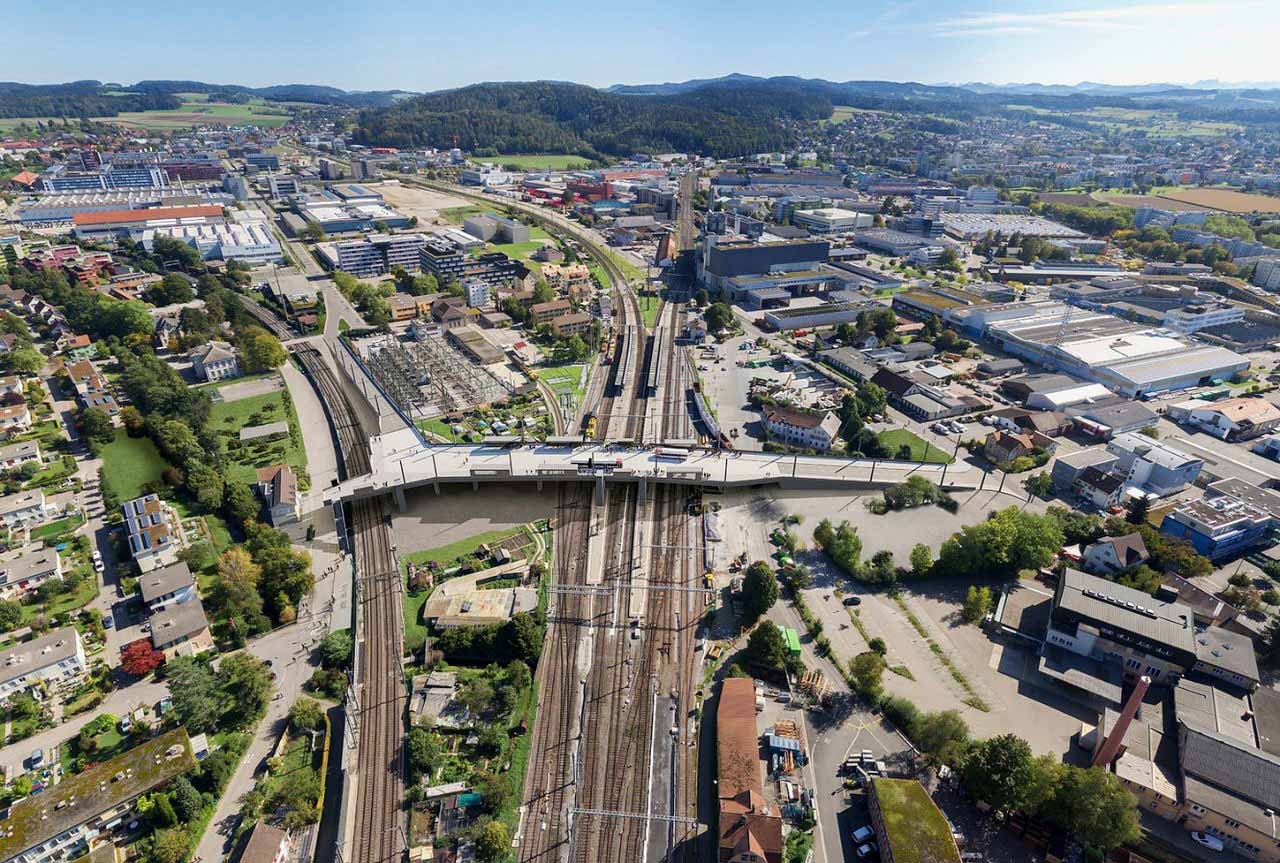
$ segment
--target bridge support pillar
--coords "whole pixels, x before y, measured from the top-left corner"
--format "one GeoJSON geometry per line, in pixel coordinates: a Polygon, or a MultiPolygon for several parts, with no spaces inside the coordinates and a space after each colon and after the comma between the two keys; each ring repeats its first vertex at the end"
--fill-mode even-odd
{"type": "Polygon", "coordinates": [[[538,492],[543,492],[543,481],[540,477],[536,482],[538,492]]]}
{"type": "Polygon", "coordinates": [[[603,473],[596,476],[595,489],[595,500],[598,505],[605,504],[607,497],[603,473]]]}
{"type": "Polygon", "coordinates": [[[395,502],[400,512],[404,513],[407,509],[407,505],[405,496],[403,486],[399,486],[394,489],[393,495],[395,502]]]}
{"type": "Polygon", "coordinates": [[[433,481],[432,485],[436,495],[440,497],[441,489],[439,481],[433,481]]]}
{"type": "Polygon", "coordinates": [[[478,483],[478,479],[473,478],[472,483],[473,491],[478,491],[479,484],[478,483]]]}
{"type": "Polygon", "coordinates": [[[647,479],[643,474],[639,478],[637,498],[638,496],[638,503],[642,504],[646,501],[647,489],[647,479]]]}

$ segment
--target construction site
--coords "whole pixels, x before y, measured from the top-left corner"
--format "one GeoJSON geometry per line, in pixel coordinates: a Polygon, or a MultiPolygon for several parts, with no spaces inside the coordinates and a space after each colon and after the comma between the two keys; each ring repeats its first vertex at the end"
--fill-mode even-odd
{"type": "Polygon", "coordinates": [[[443,334],[426,336],[420,340],[405,340],[393,334],[378,334],[351,340],[351,347],[389,401],[411,422],[460,413],[479,407],[500,403],[517,392],[518,386],[473,360],[443,334]]]}

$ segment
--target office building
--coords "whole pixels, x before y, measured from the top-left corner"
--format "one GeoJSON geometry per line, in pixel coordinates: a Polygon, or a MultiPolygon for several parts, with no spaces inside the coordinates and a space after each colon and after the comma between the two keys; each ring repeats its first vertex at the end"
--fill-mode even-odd
{"type": "Polygon", "coordinates": [[[1224,480],[1212,485],[1208,494],[1202,499],[1183,502],[1165,515],[1160,528],[1162,533],[1187,540],[1201,554],[1216,562],[1277,543],[1277,528],[1280,524],[1280,494],[1233,480],[1224,480]]]}
{"type": "Polygon", "coordinates": [[[1280,258],[1262,258],[1257,261],[1251,279],[1252,283],[1269,291],[1280,291],[1280,258]]]}
{"type": "Polygon", "coordinates": [[[1193,399],[1169,406],[1165,414],[1171,420],[1193,426],[1220,439],[1230,441],[1248,440],[1274,431],[1280,427],[1280,408],[1264,398],[1237,397],[1215,401],[1193,399]]]}
{"type": "Polygon", "coordinates": [[[41,175],[42,189],[46,192],[92,192],[134,189],[164,189],[170,186],[168,172],[157,166],[120,166],[109,164],[100,169],[80,172],[67,170],[66,165],[56,165],[49,168],[41,175]]]}
{"type": "Polygon", "coordinates": [[[276,171],[280,170],[280,160],[278,155],[268,153],[259,152],[255,153],[247,153],[244,157],[245,163],[261,170],[276,171]]]}
{"type": "Polygon", "coordinates": [[[234,348],[228,342],[210,341],[193,349],[190,355],[195,375],[200,381],[219,381],[238,377],[240,373],[237,356],[234,348]]]}
{"type": "Polygon", "coordinates": [[[871,778],[867,803],[880,860],[884,863],[960,863],[961,857],[951,824],[920,782],[914,779],[898,779],[876,776],[871,778]]]}
{"type": "Polygon", "coordinates": [[[375,179],[378,177],[378,165],[377,160],[368,158],[352,158],[350,162],[352,173],[352,179],[357,181],[375,179]]]}
{"type": "Polygon", "coordinates": [[[1123,476],[1125,487],[1140,490],[1148,495],[1164,497],[1177,493],[1195,481],[1204,467],[1204,461],[1165,443],[1137,433],[1124,433],[1113,437],[1106,445],[1106,451],[1117,458],[1113,471],[1123,476]]]}
{"type": "Polygon", "coordinates": [[[444,239],[428,235],[419,250],[419,266],[422,271],[433,274],[442,287],[453,281],[461,281],[467,264],[467,260],[463,250],[444,239]]]}
{"type": "Polygon", "coordinates": [[[67,860],[88,859],[90,847],[98,838],[125,823],[140,798],[194,768],[196,761],[185,729],[177,728],[146,741],[105,762],[92,766],[80,773],[67,775],[58,783],[14,803],[7,811],[0,834],[0,858],[11,863],[54,863],[67,860]]]}
{"type": "Polygon", "coordinates": [[[791,224],[808,229],[811,233],[820,235],[851,232],[856,229],[872,227],[874,219],[873,215],[837,208],[819,208],[815,209],[796,209],[791,216],[791,224]]]}
{"type": "Polygon", "coordinates": [[[343,179],[343,172],[340,164],[332,159],[321,158],[319,161],[319,174],[322,180],[332,181],[343,179]]]}
{"type": "Polygon", "coordinates": [[[302,191],[302,186],[297,177],[286,174],[278,174],[271,172],[265,178],[265,184],[268,195],[272,200],[280,200],[297,195],[302,191]]]}
{"type": "Polygon", "coordinates": [[[290,465],[285,463],[257,469],[256,491],[263,501],[270,523],[275,527],[296,522],[300,516],[300,500],[297,477],[290,465]]]}
{"type": "Polygon", "coordinates": [[[1179,601],[1166,601],[1109,580],[1068,568],[1058,580],[1051,606],[1050,617],[1045,637],[1045,651],[1052,662],[1057,647],[1089,660],[1077,662],[1076,669],[1087,669],[1098,682],[1114,682],[1115,688],[1106,687],[1105,701],[1119,702],[1118,676],[1134,680],[1144,675],[1154,681],[1170,683],[1193,671],[1244,689],[1255,689],[1260,684],[1259,671],[1249,637],[1217,627],[1197,627],[1191,607],[1179,601]]]}
{"type": "Polygon", "coordinates": [[[801,239],[767,243],[761,243],[745,240],[727,240],[715,235],[710,235],[704,239],[703,253],[698,260],[699,278],[709,289],[718,292],[725,290],[730,278],[800,271],[815,271],[827,258],[831,247],[827,241],[801,239]]]}

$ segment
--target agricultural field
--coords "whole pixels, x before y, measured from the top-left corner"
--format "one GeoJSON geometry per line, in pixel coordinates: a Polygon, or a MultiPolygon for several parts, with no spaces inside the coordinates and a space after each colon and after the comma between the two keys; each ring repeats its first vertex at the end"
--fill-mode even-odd
{"type": "Polygon", "coordinates": [[[566,170],[577,167],[585,168],[590,164],[590,160],[578,155],[564,154],[528,154],[524,155],[502,155],[492,158],[495,162],[505,167],[509,167],[519,170],[566,170]]]}
{"type": "Polygon", "coordinates": [[[1131,194],[1107,192],[1095,192],[1091,197],[1095,203],[1101,203],[1134,208],[1148,206],[1178,212],[1198,211],[1204,208],[1192,204],[1155,194],[1131,194]]]}
{"type": "Polygon", "coordinates": [[[1222,137],[1240,132],[1244,128],[1237,123],[1182,120],[1175,112],[1152,109],[1139,109],[1099,106],[1080,111],[1058,111],[1026,105],[1010,104],[1006,108],[1034,115],[1052,123],[1057,118],[1087,121],[1097,127],[1124,133],[1145,132],[1149,137],[1208,138],[1222,137]]]}
{"type": "Polygon", "coordinates": [[[1280,212],[1280,198],[1225,189],[1188,189],[1161,194],[1157,196],[1161,201],[1185,204],[1195,208],[1216,210],[1229,213],[1246,214],[1254,212],[1280,212]]]}
{"type": "Polygon", "coordinates": [[[252,99],[246,103],[231,103],[209,102],[207,94],[187,94],[177,94],[184,102],[179,109],[168,111],[125,112],[113,118],[99,118],[105,122],[114,122],[123,125],[155,130],[178,129],[194,126],[219,124],[226,125],[251,124],[268,128],[280,127],[289,121],[290,115],[283,108],[260,99],[252,99]]]}

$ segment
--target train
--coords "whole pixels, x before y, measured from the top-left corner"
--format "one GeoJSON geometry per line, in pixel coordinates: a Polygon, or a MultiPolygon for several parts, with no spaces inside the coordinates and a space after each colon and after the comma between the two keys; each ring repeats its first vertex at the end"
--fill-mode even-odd
{"type": "Polygon", "coordinates": [[[656,459],[670,461],[685,461],[690,455],[690,451],[684,448],[668,446],[658,446],[653,451],[656,459]]]}
{"type": "Polygon", "coordinates": [[[597,433],[597,418],[595,412],[587,412],[584,416],[582,422],[582,430],[585,437],[589,439],[594,439],[597,433]]]}

